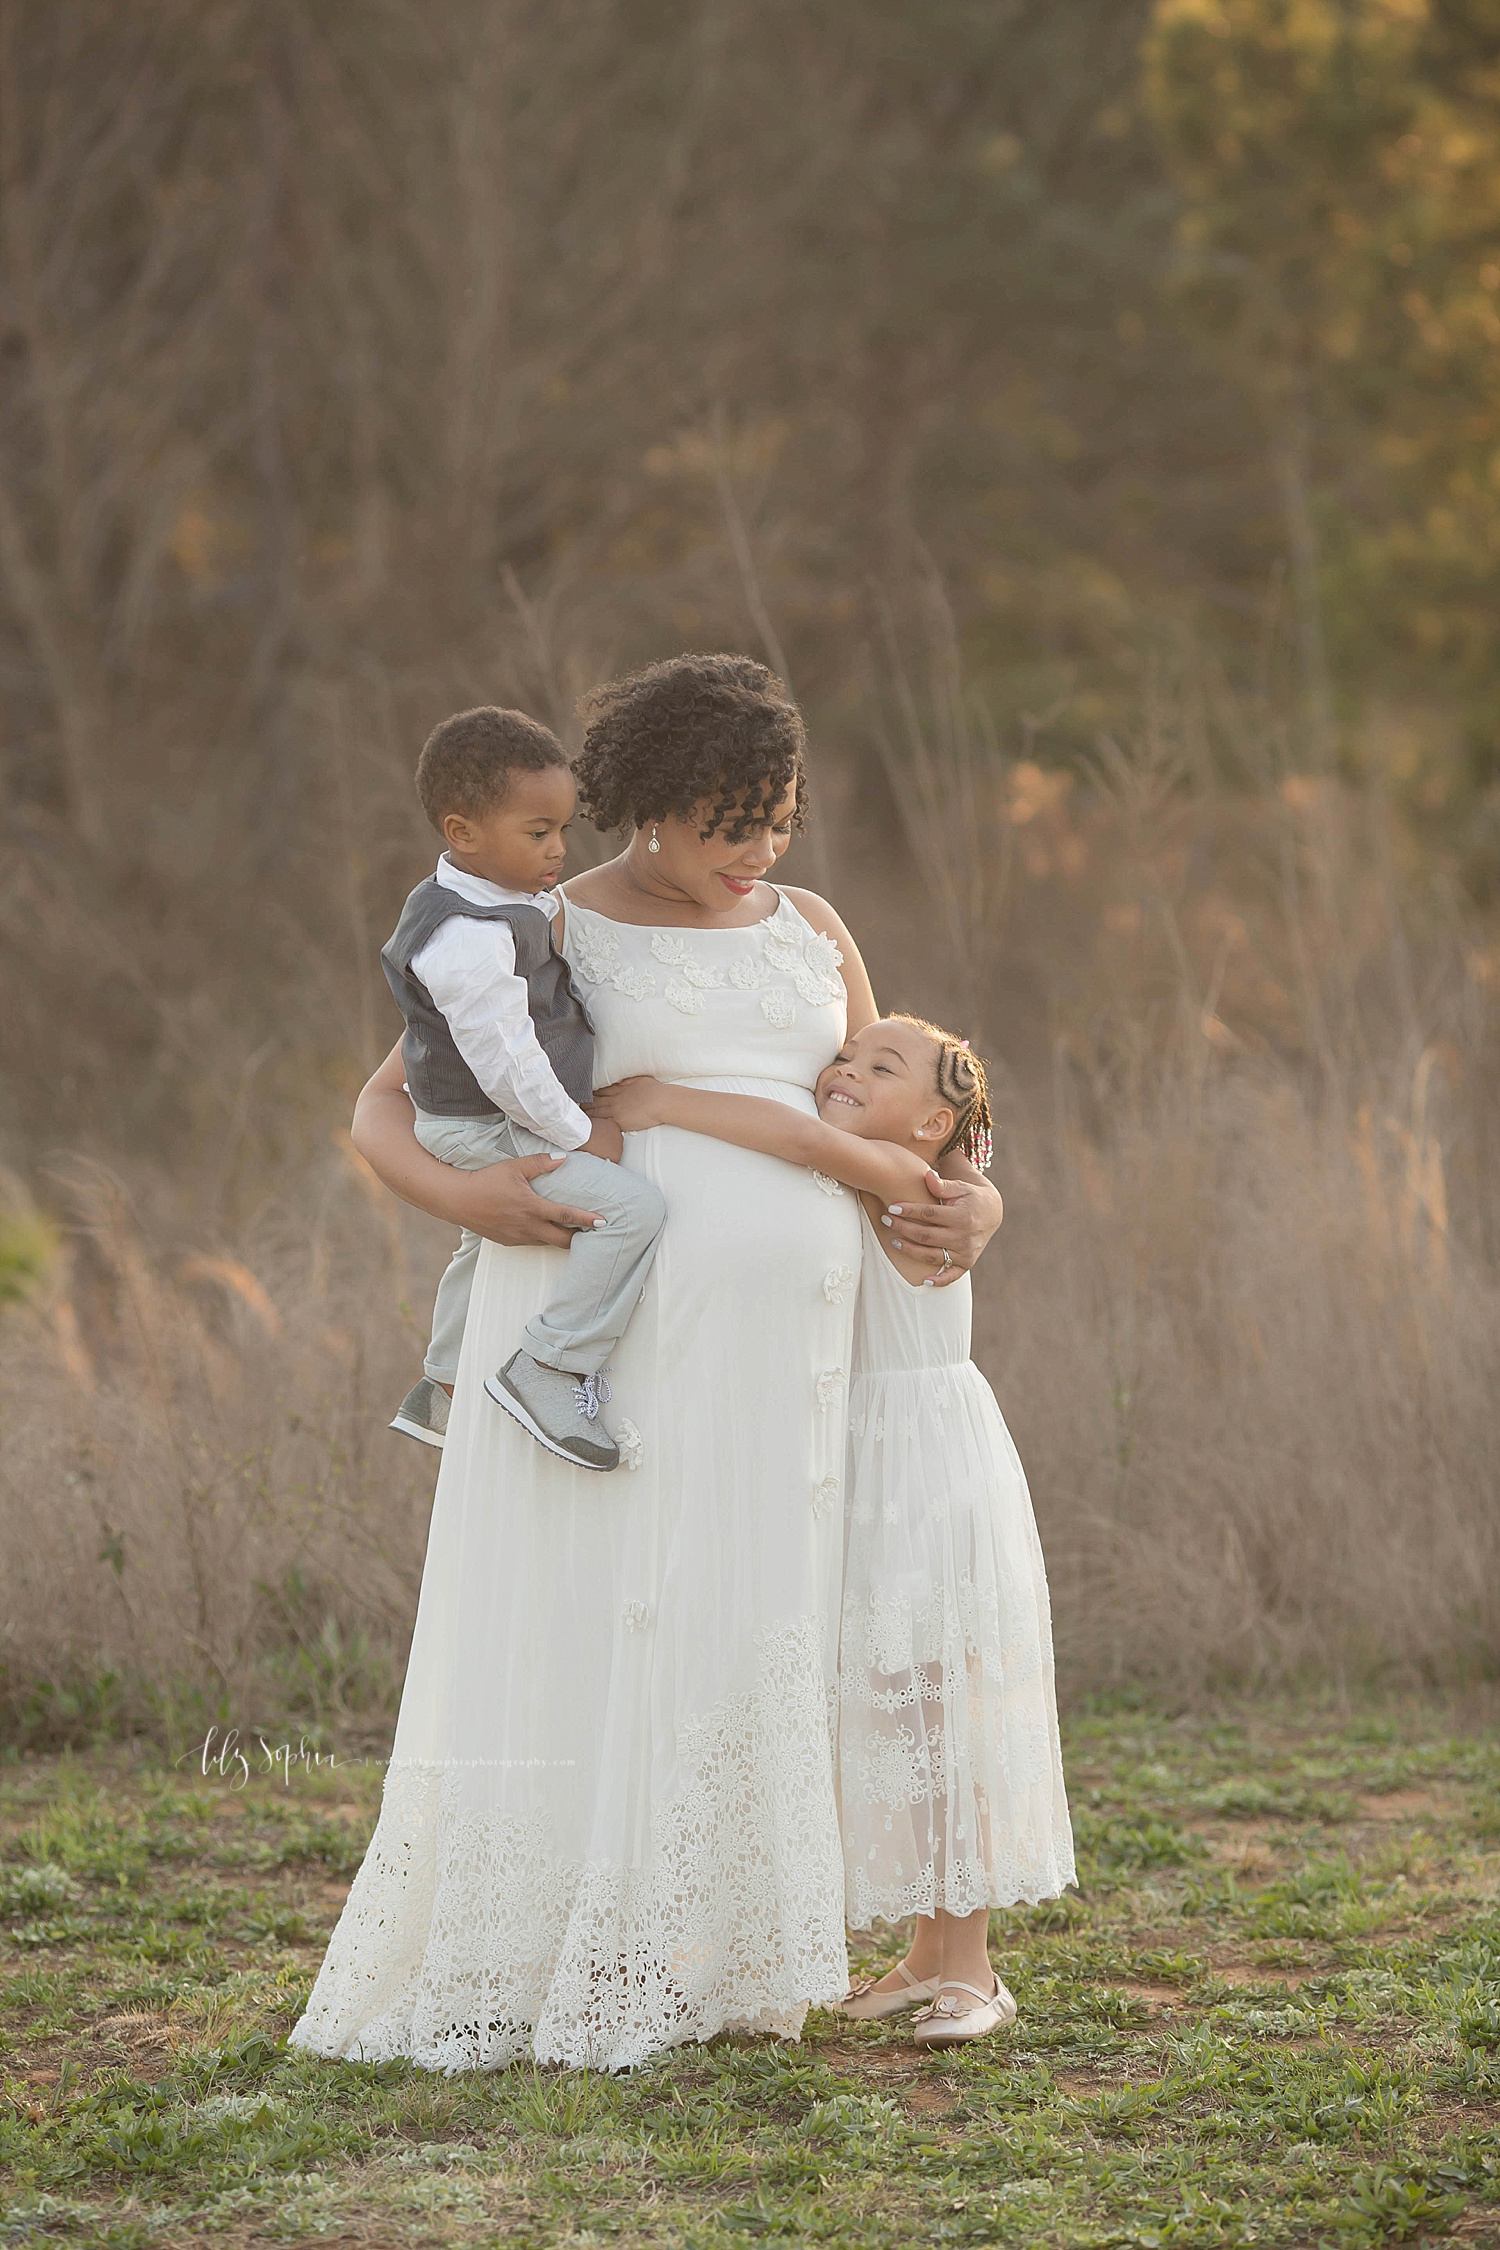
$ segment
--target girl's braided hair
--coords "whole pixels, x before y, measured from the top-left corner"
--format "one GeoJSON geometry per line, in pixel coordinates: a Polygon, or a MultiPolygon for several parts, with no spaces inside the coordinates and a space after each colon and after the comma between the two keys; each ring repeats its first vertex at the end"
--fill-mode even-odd
{"type": "Polygon", "coordinates": [[[899,1013],[890,1020],[905,1023],[926,1035],[937,1048],[936,1085],[941,1099],[953,1108],[955,1127],[938,1155],[958,1146],[979,1171],[988,1171],[993,1156],[993,1126],[985,1067],[966,1040],[925,1019],[899,1013]]]}

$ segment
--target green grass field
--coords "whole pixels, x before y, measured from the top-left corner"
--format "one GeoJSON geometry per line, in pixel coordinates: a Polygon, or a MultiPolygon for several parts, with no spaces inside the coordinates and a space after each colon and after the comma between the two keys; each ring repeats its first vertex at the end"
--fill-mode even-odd
{"type": "Polygon", "coordinates": [[[993,1953],[1021,2003],[1017,2030],[955,2057],[918,2057],[903,2026],[854,2028],[815,2014],[800,2045],[721,2039],[620,2080],[524,2069],[450,2080],[405,2067],[315,2064],[283,2047],[369,1830],[380,1787],[377,1764],[232,1780],[112,1752],[0,1765],[0,1903],[4,1969],[1,2241],[133,2245],[292,2243],[949,2244],[1070,2245],[1500,2243],[1500,1742],[1410,1709],[1351,1722],[1251,1711],[1231,1722],[1120,1716],[1074,1721],[1066,1732],[1084,1895],[994,1921],[993,1953]]]}

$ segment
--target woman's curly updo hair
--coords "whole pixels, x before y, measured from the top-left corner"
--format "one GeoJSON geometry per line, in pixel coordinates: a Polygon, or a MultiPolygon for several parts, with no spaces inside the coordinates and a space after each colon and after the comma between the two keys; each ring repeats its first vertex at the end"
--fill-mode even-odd
{"type": "Polygon", "coordinates": [[[584,746],[573,767],[582,809],[596,826],[607,831],[672,817],[689,818],[702,804],[711,807],[699,833],[737,843],[766,822],[794,787],[798,796],[792,824],[800,830],[806,821],[805,730],[801,714],[779,676],[751,658],[724,654],[684,654],[592,689],[578,705],[585,724],[584,746]]]}
{"type": "Polygon", "coordinates": [[[988,1171],[993,1157],[993,1125],[984,1063],[970,1048],[969,1041],[923,1018],[899,1013],[889,1020],[907,1024],[925,1034],[936,1048],[936,1086],[939,1096],[953,1110],[955,1126],[939,1153],[940,1157],[956,1146],[981,1171],[988,1171]]]}

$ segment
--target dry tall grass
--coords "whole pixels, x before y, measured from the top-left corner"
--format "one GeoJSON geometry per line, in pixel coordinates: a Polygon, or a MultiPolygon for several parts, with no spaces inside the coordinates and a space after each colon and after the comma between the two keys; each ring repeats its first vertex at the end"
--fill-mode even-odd
{"type": "Polygon", "coordinates": [[[0,1720],[22,1741],[144,1727],[178,1737],[212,1716],[379,1730],[394,1709],[425,1537],[431,1464],[383,1428],[421,1356],[420,1326],[441,1250],[438,1229],[410,1228],[340,1134],[324,1160],[261,1213],[234,1250],[184,1250],[148,1236],[120,1181],[95,1166],[73,1165],[53,1182],[72,1222],[38,1289],[9,1313],[0,1371],[0,1584],[0,1720]]]}
{"type": "MultiPolygon", "coordinates": [[[[1450,1678],[1492,1670],[1500,1650],[1500,1532],[1491,1462],[1500,1382],[1495,1011],[1500,965],[1435,886],[1402,874],[1400,834],[1378,800],[1296,776],[1228,792],[1203,749],[1209,706],[1182,697],[1079,780],[1001,751],[969,712],[951,643],[940,629],[888,721],[902,841],[847,859],[834,878],[887,1001],[959,1014],[996,1056],[1007,1227],[980,1276],[978,1344],[1027,1461],[1050,1560],[1065,1695],[1136,1684],[1190,1697],[1231,1681],[1450,1678]]],[[[36,1735],[111,1723],[183,1729],[210,1717],[379,1728],[396,1694],[420,1568],[432,1463],[382,1427],[416,1364],[444,1231],[401,1215],[339,1139],[336,1110],[314,1155],[274,1153],[275,1090],[248,1084],[239,1129],[263,1167],[238,1221],[183,1222],[153,1189],[63,1162],[53,1179],[65,1224],[55,1253],[22,1210],[10,1236],[42,1281],[7,1312],[0,1392],[0,1623],[11,1729],[36,1735]]]]}
{"type": "Polygon", "coordinates": [[[1492,1673],[1500,1653],[1500,1521],[1494,1468],[1500,1383],[1500,1190],[1495,1129],[1500,951],[1472,932],[1439,878],[1403,864],[1402,832],[1379,795],[1285,771],[1286,739],[1266,715],[1186,695],[1148,710],[1135,746],[1102,742],[1091,782],[1003,756],[967,704],[941,602],[931,609],[925,695],[899,674],[889,770],[926,892],[908,910],[940,940],[889,964],[881,988],[930,1005],[941,986],[1002,1063],[1000,1178],[1009,1222],[979,1279],[979,1344],[1030,1470],[1051,1564],[1063,1676],[1070,1690],[1146,1680],[1189,1695],[1220,1681],[1425,1679],[1492,1673]],[[1214,779],[1229,764],[1259,775],[1259,786],[1227,791],[1214,779]]]}
{"type": "Polygon", "coordinates": [[[1070,1683],[1157,1681],[1180,1693],[1235,1681],[1444,1679],[1492,1669],[1500,1640],[1500,1536],[1492,1470],[1500,1349],[1495,1279],[1452,1243],[1443,1225],[1441,1147],[1423,1118],[1432,1051],[1421,1059],[1402,1112],[1331,1119],[1271,1075],[1215,1073],[1206,1085],[1175,1069],[1093,1137],[1062,1088],[1049,1135],[1033,1118],[1017,1133],[1029,1175],[984,1313],[986,1356],[1031,1470],[1051,1561],[1063,1670],[1070,1683]]]}
{"type": "Polygon", "coordinates": [[[1500,1242],[1499,955],[1447,895],[1444,853],[1491,881],[1495,847],[1448,712],[1371,710],[1367,742],[1331,708],[1303,465],[1284,449],[1269,473],[1258,415],[1181,325],[1172,199],[1136,97],[1142,0],[1003,9],[780,11],[735,0],[679,12],[384,0],[356,13],[252,0],[0,7],[0,284],[10,356],[0,411],[0,1124],[0,1201],[0,1724],[21,1736],[226,1715],[376,1726],[396,1694],[419,1570],[432,1463],[382,1427],[415,1366],[444,1232],[394,1209],[334,1137],[394,1027],[374,952],[432,847],[410,788],[413,750],[445,709],[517,700],[565,731],[586,681],[681,646],[751,645],[791,673],[814,721],[819,825],[790,868],[848,911],[888,1002],[959,1015],[998,1057],[1008,1226],[979,1278],[981,1349],[1022,1443],[1048,1536],[1067,1693],[1143,1678],[1196,1694],[1217,1678],[1472,1670],[1500,1651],[1491,1477],[1500,1242]],[[1145,641],[1206,632],[1241,686],[1234,704],[1195,658],[1180,691],[1139,694],[1145,641]],[[1418,852],[1381,801],[1328,778],[1335,761],[1395,779],[1432,831],[1418,852]],[[855,623],[869,572],[898,591],[864,634],[855,623]],[[1132,739],[1084,746],[1138,700],[1132,739]],[[959,640],[981,664],[988,708],[968,691],[959,640]]]}

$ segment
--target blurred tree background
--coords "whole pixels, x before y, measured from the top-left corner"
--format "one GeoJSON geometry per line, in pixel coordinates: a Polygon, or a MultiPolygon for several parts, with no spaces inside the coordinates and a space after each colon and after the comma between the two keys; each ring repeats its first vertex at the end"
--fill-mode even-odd
{"type": "MultiPolygon", "coordinates": [[[[268,1212],[315,1239],[340,1178],[387,1275],[406,1254],[330,1137],[394,1032],[375,953],[431,851],[409,777],[435,719],[471,701],[521,701],[573,740],[576,693],[604,673],[685,647],[747,646],[784,668],[810,716],[819,820],[794,872],[837,893],[892,1000],[959,1005],[1002,1052],[1013,1116],[1075,1155],[1079,1244],[1136,1190],[1096,1173],[1114,1118],[1158,1119],[1168,1081],[1194,1148],[1233,1140],[1204,1108],[1207,1070],[1334,1130],[1370,1238],[1446,1289],[1459,1239],[1493,1311],[1500,1165],[1493,1083],[1500,788],[1500,0],[476,0],[0,1],[0,1136],[18,1275],[45,1267],[58,1210],[51,1351],[103,1397],[135,1275],[187,1251],[208,1349],[279,1334],[268,1212]],[[151,1257],[121,1248],[122,1207],[79,1153],[127,1182],[151,1257]]],[[[1149,1327],[1130,1285],[1110,1310],[1057,1307],[1058,1334],[1102,1321],[1103,1459],[1139,1462],[1129,1361],[1149,1327]]],[[[1010,1244],[1024,1251],[1029,1171],[1018,1131],[1010,1244]]],[[[1311,1138],[1268,1201],[1290,1211],[1311,1138]]],[[[94,1527],[120,1587],[118,1520],[94,1527]]],[[[419,1314],[381,1362],[395,1381],[419,1314]]]]}
{"type": "MultiPolygon", "coordinates": [[[[586,675],[679,645],[768,642],[786,662],[831,762],[879,786],[856,684],[873,586],[896,598],[924,552],[949,589],[970,678],[1007,738],[1021,725],[1045,765],[1126,723],[1152,665],[1210,662],[1241,683],[1285,673],[1299,766],[1377,762],[1477,891],[1494,880],[1500,700],[1500,12],[1486,0],[936,0],[933,6],[481,0],[303,9],[286,0],[167,0],[149,10],[6,0],[0,71],[4,214],[0,251],[0,781],[11,836],[9,1029],[34,1052],[86,991],[93,1036],[34,1074],[114,1131],[150,1092],[176,1097],[183,994],[227,979],[241,1032],[270,1032],[306,971],[301,935],[374,937],[390,915],[391,806],[368,807],[374,735],[402,766],[434,717],[468,695],[526,695],[560,725],[586,675]],[[47,927],[48,901],[83,944],[75,960],[47,927]]],[[[23,1062],[5,1099],[10,1132],[57,1129],[23,1062]]]]}

